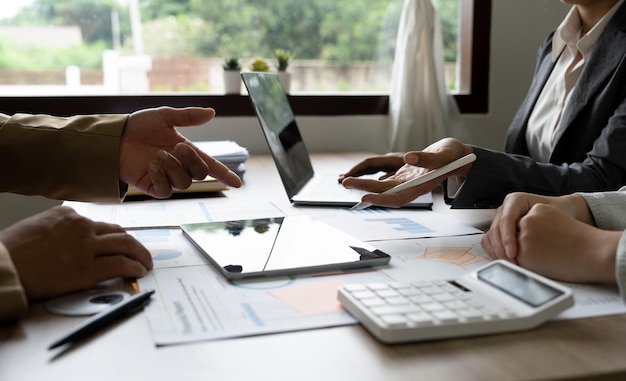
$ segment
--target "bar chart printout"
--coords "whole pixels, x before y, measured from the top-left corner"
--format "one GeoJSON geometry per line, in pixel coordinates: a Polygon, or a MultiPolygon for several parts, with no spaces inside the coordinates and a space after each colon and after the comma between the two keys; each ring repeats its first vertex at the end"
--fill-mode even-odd
{"type": "Polygon", "coordinates": [[[381,224],[386,225],[386,227],[398,232],[405,232],[413,235],[421,235],[429,233],[433,233],[433,231],[427,227],[408,218],[402,217],[382,217],[380,218],[366,218],[365,221],[372,224],[381,224]]]}

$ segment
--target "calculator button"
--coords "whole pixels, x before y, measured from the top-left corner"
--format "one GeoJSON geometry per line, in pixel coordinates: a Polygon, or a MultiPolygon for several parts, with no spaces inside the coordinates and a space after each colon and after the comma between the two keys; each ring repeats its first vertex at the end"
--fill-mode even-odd
{"type": "Polygon", "coordinates": [[[407,319],[408,319],[413,322],[419,326],[424,326],[433,325],[434,323],[431,315],[428,313],[421,311],[422,312],[417,312],[408,314],[406,315],[407,319]]]}
{"type": "Polygon", "coordinates": [[[400,296],[393,296],[395,297],[390,297],[383,299],[390,305],[406,305],[410,304],[409,300],[407,298],[400,296]]]}
{"type": "Polygon", "coordinates": [[[356,299],[375,298],[376,296],[377,295],[372,292],[367,290],[366,290],[362,291],[357,291],[352,293],[353,297],[358,298],[356,299]]]}
{"type": "Polygon", "coordinates": [[[453,295],[446,293],[442,293],[440,294],[435,294],[432,296],[434,300],[438,301],[439,302],[447,302],[456,300],[456,299],[453,295]]]}
{"type": "Polygon", "coordinates": [[[457,300],[452,300],[454,301],[446,302],[444,303],[445,307],[449,309],[454,310],[464,309],[468,307],[467,303],[457,300]]]}
{"type": "Polygon", "coordinates": [[[391,282],[387,285],[391,288],[397,289],[401,289],[412,288],[411,284],[407,283],[399,282],[391,282]]]}
{"type": "Polygon", "coordinates": [[[456,322],[459,320],[457,315],[451,311],[447,310],[442,310],[440,311],[436,311],[432,312],[433,317],[437,320],[438,320],[442,323],[449,323],[456,322]]]}
{"type": "Polygon", "coordinates": [[[398,292],[392,289],[381,289],[379,290],[375,290],[376,295],[377,295],[384,298],[394,297],[398,295],[398,292]]]}
{"type": "Polygon", "coordinates": [[[445,307],[442,305],[438,303],[424,303],[426,304],[421,304],[420,307],[424,310],[430,312],[445,310],[445,307]]]}
{"type": "Polygon", "coordinates": [[[367,287],[365,285],[361,284],[349,284],[343,286],[345,290],[352,292],[358,291],[362,291],[367,290],[367,287]]]}
{"type": "Polygon", "coordinates": [[[401,315],[386,315],[379,318],[387,325],[392,328],[402,328],[407,326],[407,321],[405,317],[401,315]]]}
{"type": "Polygon", "coordinates": [[[381,306],[386,305],[386,303],[384,299],[376,298],[369,298],[365,299],[362,299],[361,302],[364,305],[368,307],[381,306]]]}
{"type": "Polygon", "coordinates": [[[423,295],[418,295],[410,296],[409,299],[410,300],[414,303],[418,304],[422,304],[429,303],[433,301],[433,298],[427,295],[425,295],[421,294],[423,295]]]}
{"type": "Polygon", "coordinates": [[[422,293],[419,289],[411,287],[406,287],[408,288],[401,288],[397,289],[398,293],[405,296],[419,295],[423,295],[423,291],[422,293]]]}
{"type": "Polygon", "coordinates": [[[408,305],[410,306],[377,306],[371,308],[371,312],[375,314],[380,316],[385,315],[398,315],[403,314],[420,311],[419,307],[408,305]]]}

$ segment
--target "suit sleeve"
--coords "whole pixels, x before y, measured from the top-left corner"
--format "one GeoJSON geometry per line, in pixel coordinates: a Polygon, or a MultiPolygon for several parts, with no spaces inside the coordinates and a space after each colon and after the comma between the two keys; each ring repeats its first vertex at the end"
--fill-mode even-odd
{"type": "Polygon", "coordinates": [[[66,118],[43,115],[34,115],[18,114],[11,116],[0,114],[0,171],[3,175],[0,184],[0,191],[30,195],[39,195],[58,200],[74,200],[98,202],[120,202],[122,197],[119,178],[119,145],[128,115],[101,115],[79,116],[66,118]]]}
{"type": "Polygon", "coordinates": [[[4,245],[0,241],[0,323],[18,319],[27,309],[28,305],[26,296],[21,284],[17,273],[9,254],[4,245]]]}
{"type": "Polygon", "coordinates": [[[622,188],[619,192],[580,193],[587,203],[598,227],[607,230],[624,230],[617,249],[616,258],[616,279],[622,298],[626,301],[626,201],[626,188],[622,188]]]}
{"type": "Polygon", "coordinates": [[[501,152],[476,147],[472,147],[477,157],[460,191],[451,202],[452,208],[494,208],[499,206],[508,193],[519,191],[551,196],[568,194],[578,192],[615,191],[626,183],[626,143],[626,99],[615,112],[609,123],[602,131],[583,161],[570,163],[556,164],[538,162],[528,156],[501,152]]]}
{"type": "MultiPolygon", "coordinates": [[[[54,199],[71,200],[120,202],[124,188],[119,182],[119,145],[128,115],[77,116],[69,118],[47,116],[19,114],[12,116],[0,114],[0,191],[32,195],[39,195],[54,199]]],[[[0,241],[0,323],[17,319],[26,311],[28,304],[26,296],[9,253],[4,245],[0,241]]]]}

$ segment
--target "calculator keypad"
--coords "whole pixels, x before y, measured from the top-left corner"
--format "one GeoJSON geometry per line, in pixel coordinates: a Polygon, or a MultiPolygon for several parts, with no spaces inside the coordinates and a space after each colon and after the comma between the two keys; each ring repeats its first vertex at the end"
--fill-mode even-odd
{"type": "Polygon", "coordinates": [[[386,283],[356,284],[349,285],[344,288],[365,308],[390,328],[442,325],[498,319],[514,317],[514,312],[502,306],[493,304],[488,300],[479,297],[468,290],[464,290],[446,281],[439,280],[431,282],[425,281],[410,283],[400,283],[396,282],[386,283]]]}

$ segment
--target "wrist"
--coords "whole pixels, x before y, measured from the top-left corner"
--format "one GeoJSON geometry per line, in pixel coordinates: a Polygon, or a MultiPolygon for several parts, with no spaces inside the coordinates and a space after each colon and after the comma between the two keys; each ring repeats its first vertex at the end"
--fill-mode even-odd
{"type": "Polygon", "coordinates": [[[575,219],[589,225],[596,226],[594,217],[590,210],[588,205],[583,197],[577,194],[572,194],[556,198],[562,202],[560,206],[562,210],[575,219]]]}
{"type": "Polygon", "coordinates": [[[596,281],[607,283],[616,284],[616,278],[615,272],[616,264],[616,258],[618,246],[623,233],[620,231],[613,231],[599,230],[600,234],[596,235],[598,239],[594,240],[597,250],[591,258],[595,258],[590,269],[590,273],[595,273],[599,277],[596,281]]]}

